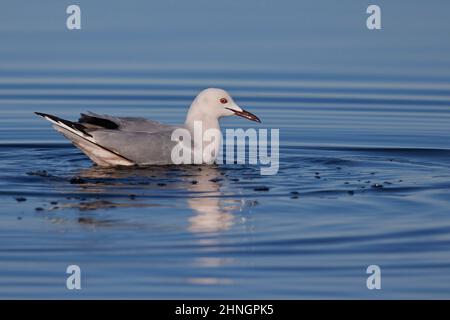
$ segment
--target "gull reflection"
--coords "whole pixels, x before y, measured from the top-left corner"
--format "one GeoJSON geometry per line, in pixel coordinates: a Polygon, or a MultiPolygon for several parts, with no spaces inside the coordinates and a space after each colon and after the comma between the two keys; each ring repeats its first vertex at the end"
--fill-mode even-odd
{"type": "MultiPolygon", "coordinates": [[[[227,198],[225,190],[231,190],[229,182],[217,166],[155,166],[146,168],[110,168],[92,167],[79,171],[78,175],[74,181],[79,183],[79,191],[85,195],[94,194],[99,197],[109,195],[108,202],[104,201],[80,202],[80,210],[88,210],[129,207],[143,208],[161,206],[160,203],[150,203],[146,196],[150,196],[151,201],[156,201],[154,195],[161,195],[162,198],[176,195],[176,200],[173,204],[174,210],[180,206],[180,201],[185,201],[194,214],[187,218],[188,224],[187,230],[193,233],[206,233],[223,232],[233,226],[235,222],[235,217],[233,213],[242,209],[242,202],[238,200],[227,198]]],[[[71,208],[77,205],[72,203],[71,208]]]]}
{"type": "MultiPolygon", "coordinates": [[[[217,268],[234,263],[234,258],[224,257],[210,257],[210,253],[214,249],[215,245],[219,245],[221,240],[217,235],[224,232],[234,226],[237,221],[235,213],[241,211],[243,207],[247,203],[236,197],[235,185],[228,178],[224,170],[216,166],[163,166],[144,168],[107,168],[93,167],[79,171],[72,184],[70,190],[82,195],[83,200],[73,201],[69,204],[73,207],[78,205],[79,210],[84,212],[97,209],[108,210],[134,208],[139,211],[139,215],[145,222],[138,227],[145,231],[156,229],[159,233],[186,225],[178,221],[171,223],[173,217],[167,219],[163,216],[156,215],[147,218],[143,215],[151,212],[158,206],[164,210],[171,206],[170,212],[181,210],[190,209],[189,215],[185,218],[187,223],[187,231],[193,234],[193,241],[197,242],[198,248],[204,255],[191,257],[193,266],[200,268],[217,268]]],[[[97,214],[81,217],[77,222],[85,226],[106,227],[122,226],[131,222],[125,217],[115,215],[107,217],[97,214]]],[[[227,285],[232,283],[231,279],[225,277],[197,276],[185,278],[188,283],[198,285],[227,285]]],[[[180,219],[184,218],[180,215],[176,215],[180,219]]],[[[60,202],[59,207],[64,208],[60,202]]],[[[66,182],[64,188],[68,187],[66,182]]]]}
{"type": "Polygon", "coordinates": [[[189,223],[188,230],[192,232],[217,232],[229,229],[234,223],[234,216],[232,212],[239,209],[235,204],[222,198],[223,194],[220,189],[222,184],[227,183],[222,177],[216,167],[204,167],[201,172],[196,178],[196,183],[189,186],[189,191],[201,195],[188,198],[188,206],[197,213],[188,219],[189,223]]]}

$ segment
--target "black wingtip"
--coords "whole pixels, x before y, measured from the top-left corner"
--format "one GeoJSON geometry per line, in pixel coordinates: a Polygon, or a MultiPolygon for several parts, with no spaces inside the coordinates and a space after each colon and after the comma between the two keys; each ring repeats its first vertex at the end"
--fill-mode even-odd
{"type": "Polygon", "coordinates": [[[33,112],[37,115],[43,117],[47,116],[49,115],[39,112],[33,112]]]}
{"type": "Polygon", "coordinates": [[[35,112],[35,114],[40,116],[51,120],[57,122],[59,122],[76,130],[77,130],[90,137],[93,137],[90,133],[86,131],[86,126],[85,128],[82,124],[66,120],[63,119],[56,116],[51,115],[43,113],[37,112],[35,112]]]}

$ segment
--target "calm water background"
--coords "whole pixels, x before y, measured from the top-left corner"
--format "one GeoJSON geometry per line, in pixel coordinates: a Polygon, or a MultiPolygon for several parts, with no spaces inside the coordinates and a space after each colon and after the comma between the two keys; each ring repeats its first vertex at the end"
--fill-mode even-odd
{"type": "MultiPolygon", "coordinates": [[[[367,1],[199,1],[77,1],[82,10],[82,31],[67,31],[65,25],[67,1],[6,1],[0,4],[0,298],[450,298],[450,26],[448,1],[376,1],[382,7],[382,31],[369,31],[365,26],[367,1]],[[188,106],[198,90],[214,86],[228,89],[238,102],[263,120],[262,128],[280,128],[280,172],[274,176],[259,176],[259,167],[240,165],[201,167],[166,167],[135,170],[98,169],[47,124],[32,114],[35,110],[73,119],[86,110],[121,115],[138,115],[170,123],[182,123],[188,106]],[[65,268],[72,263],[82,267],[82,290],[75,292],[65,289],[65,268]],[[382,267],[382,291],[367,290],[365,268],[373,263],[382,267]]],[[[223,119],[224,127],[255,127],[240,119],[223,119]]]]}

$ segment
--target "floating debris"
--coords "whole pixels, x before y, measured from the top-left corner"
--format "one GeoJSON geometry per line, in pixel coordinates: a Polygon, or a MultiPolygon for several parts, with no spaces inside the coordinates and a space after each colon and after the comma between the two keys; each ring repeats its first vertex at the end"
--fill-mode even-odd
{"type": "Polygon", "coordinates": [[[245,205],[251,207],[258,205],[259,205],[259,202],[256,200],[248,200],[244,202],[245,205]]]}
{"type": "Polygon", "coordinates": [[[91,218],[83,217],[79,217],[77,221],[79,222],[77,223],[84,224],[94,224],[95,222],[95,220],[91,218]]]}
{"type": "Polygon", "coordinates": [[[70,183],[73,184],[83,184],[87,182],[80,177],[74,177],[70,179],[70,183]]]}
{"type": "Polygon", "coordinates": [[[198,182],[197,180],[193,180],[192,182],[191,180],[191,184],[195,185],[199,183],[198,182]]]}
{"type": "Polygon", "coordinates": [[[110,201],[102,200],[98,200],[100,201],[84,202],[79,203],[78,208],[82,211],[92,210],[103,209],[112,209],[117,207],[118,206],[117,204],[110,201]]]}
{"type": "Polygon", "coordinates": [[[46,177],[50,177],[50,176],[46,170],[39,170],[37,171],[33,171],[27,172],[27,175],[35,176],[46,177]]]}
{"type": "Polygon", "coordinates": [[[35,207],[35,211],[41,211],[45,210],[41,207],[37,207],[36,209],[35,207]]]}
{"type": "Polygon", "coordinates": [[[161,186],[166,186],[166,183],[159,183],[156,185],[161,186]]]}
{"type": "Polygon", "coordinates": [[[18,202],[23,202],[27,201],[27,199],[23,197],[18,197],[14,199],[18,202]]]}
{"type": "Polygon", "coordinates": [[[373,184],[371,187],[374,188],[383,188],[383,185],[378,183],[373,184]]]}
{"type": "Polygon", "coordinates": [[[269,187],[265,186],[260,186],[262,187],[258,187],[254,188],[254,191],[269,191],[270,189],[269,187]]]}

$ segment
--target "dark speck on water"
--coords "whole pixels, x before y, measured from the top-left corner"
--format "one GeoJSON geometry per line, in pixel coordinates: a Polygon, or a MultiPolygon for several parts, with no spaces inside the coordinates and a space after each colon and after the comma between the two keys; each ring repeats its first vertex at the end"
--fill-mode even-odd
{"type": "Polygon", "coordinates": [[[269,191],[270,189],[271,188],[264,186],[260,186],[262,187],[258,187],[254,188],[254,191],[269,191]]]}
{"type": "MultiPolygon", "coordinates": [[[[0,299],[334,299],[450,299],[450,40],[449,1],[417,1],[405,11],[405,1],[384,1],[381,32],[365,28],[366,9],[355,1],[226,1],[226,12],[233,12],[231,24],[224,11],[225,1],[178,1],[175,9],[173,1],[139,1],[135,7],[124,1],[80,0],[83,29],[79,32],[65,30],[64,11],[52,1],[39,1],[39,5],[23,5],[24,1],[2,1],[0,70],[0,299]],[[103,168],[95,165],[33,111],[40,111],[73,120],[86,111],[130,117],[144,117],[171,124],[183,124],[188,107],[197,93],[207,87],[221,87],[229,91],[237,103],[264,120],[261,125],[235,116],[221,119],[222,129],[255,129],[259,138],[264,129],[278,129],[280,137],[278,171],[273,175],[260,175],[260,169],[268,166],[258,145],[259,165],[238,162],[235,151],[232,163],[208,165],[103,168]],[[65,271],[69,264],[78,264],[82,271],[82,290],[66,290],[65,271]],[[381,266],[382,290],[367,290],[367,267],[373,264],[381,266]]],[[[229,155],[224,142],[223,155],[229,155]]]]}
{"type": "Polygon", "coordinates": [[[50,177],[50,176],[47,171],[43,170],[35,170],[37,171],[33,171],[27,172],[28,175],[35,176],[46,177],[50,177]]]}
{"type": "Polygon", "coordinates": [[[86,181],[79,177],[74,177],[70,179],[70,183],[73,184],[82,184],[86,183],[86,181]]]}
{"type": "Polygon", "coordinates": [[[383,185],[378,183],[376,183],[372,185],[372,188],[383,188],[383,185]]]}

